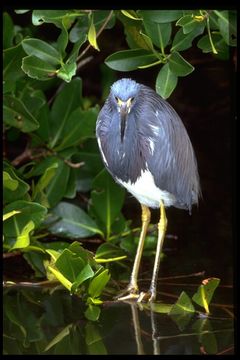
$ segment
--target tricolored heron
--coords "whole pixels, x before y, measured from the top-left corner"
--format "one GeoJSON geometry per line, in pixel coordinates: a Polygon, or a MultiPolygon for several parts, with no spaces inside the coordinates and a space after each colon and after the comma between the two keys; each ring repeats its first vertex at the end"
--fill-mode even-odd
{"type": "Polygon", "coordinates": [[[129,285],[120,300],[136,298],[138,302],[155,300],[157,280],[160,260],[160,256],[167,225],[167,220],[165,212],[165,207],[173,206],[178,208],[191,210],[192,204],[197,204],[200,193],[200,188],[197,164],[193,148],[186,130],[180,118],[170,104],[150,88],[126,77],[115,82],[111,87],[110,93],[98,116],[96,127],[97,140],[104,164],[117,183],[123,186],[140,202],[142,209],[142,228],[129,285]],[[149,208],[160,208],[160,220],[158,224],[158,240],[151,284],[148,292],[139,292],[137,280],[142,252],[151,214],[149,208]]]}

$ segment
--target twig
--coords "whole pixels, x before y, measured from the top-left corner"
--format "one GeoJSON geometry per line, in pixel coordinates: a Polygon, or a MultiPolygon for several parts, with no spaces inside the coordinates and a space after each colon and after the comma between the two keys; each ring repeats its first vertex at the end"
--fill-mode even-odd
{"type": "Polygon", "coordinates": [[[12,251],[14,252],[4,253],[3,254],[3,259],[9,258],[21,255],[21,252],[19,251],[12,251]]]}
{"type": "MultiPolygon", "coordinates": [[[[112,16],[113,12],[113,10],[111,10],[108,16],[99,30],[96,35],[96,38],[100,37],[99,36],[102,32],[106,26],[112,16]]],[[[93,45],[89,44],[88,45],[78,57],[77,59],[78,67],[77,65],[77,70],[78,72],[80,65],[79,67],[80,62],[79,61],[86,53],[91,47],[93,45]]]]}

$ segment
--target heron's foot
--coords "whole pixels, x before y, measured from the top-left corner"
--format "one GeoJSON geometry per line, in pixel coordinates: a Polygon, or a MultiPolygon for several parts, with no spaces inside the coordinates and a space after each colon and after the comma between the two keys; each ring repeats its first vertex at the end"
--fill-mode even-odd
{"type": "Polygon", "coordinates": [[[148,290],[147,292],[141,292],[139,296],[138,295],[138,299],[137,302],[139,303],[146,302],[150,303],[155,301],[156,297],[156,292],[152,290],[148,290]]]}
{"type": "Polygon", "coordinates": [[[133,285],[129,284],[127,288],[123,290],[120,294],[117,295],[115,299],[120,301],[131,300],[137,300],[139,297],[139,292],[138,287],[133,285]]]}

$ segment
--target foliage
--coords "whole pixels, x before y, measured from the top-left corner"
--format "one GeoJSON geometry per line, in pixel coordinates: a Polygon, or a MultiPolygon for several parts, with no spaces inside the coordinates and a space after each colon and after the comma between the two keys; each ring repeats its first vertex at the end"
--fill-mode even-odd
{"type": "MultiPolygon", "coordinates": [[[[142,330],[142,336],[146,338],[147,344],[149,344],[149,331],[152,331],[155,336],[160,334],[163,338],[169,336],[169,329],[173,329],[170,334],[175,346],[179,337],[191,337],[191,347],[196,341],[196,348],[199,353],[200,343],[207,353],[216,353],[222,348],[227,347],[232,343],[233,327],[233,320],[225,312],[220,316],[205,316],[193,308],[190,297],[184,291],[175,304],[156,303],[151,306],[140,304],[128,304],[117,306],[117,304],[105,306],[102,310],[103,321],[99,323],[86,319],[84,315],[85,309],[84,303],[76,296],[71,296],[65,291],[58,288],[24,287],[16,289],[14,285],[4,289],[3,296],[4,305],[3,312],[3,332],[4,354],[50,354],[54,355],[59,354],[109,354],[118,348],[117,344],[113,349],[109,340],[112,334],[119,334],[121,339],[124,331],[130,334],[134,332],[134,327],[142,330]],[[142,321],[138,324],[135,318],[129,319],[133,305],[137,311],[140,306],[142,321]],[[179,308],[184,307],[184,312],[179,308]],[[167,320],[165,314],[169,314],[167,320]],[[164,324],[163,329],[160,324],[164,324]],[[144,332],[146,327],[148,332],[144,332]]],[[[96,280],[91,287],[91,294],[97,294],[96,280]]],[[[208,279],[209,285],[217,279],[208,279]]]]}
{"type": "MultiPolygon", "coordinates": [[[[99,109],[99,100],[82,96],[84,84],[78,74],[79,69],[93,58],[84,56],[91,48],[97,56],[102,49],[99,45],[99,38],[104,29],[112,29],[119,21],[123,26],[125,36],[129,49],[114,51],[106,57],[102,73],[103,101],[115,74],[111,69],[119,71],[143,70],[152,66],[159,66],[159,71],[156,80],[156,91],[164,98],[169,97],[178,83],[178,78],[191,74],[194,68],[182,53],[195,44],[202,51],[224,59],[228,57],[229,46],[236,46],[236,15],[235,11],[177,10],[129,10],[115,11],[101,10],[17,10],[11,14],[6,11],[3,15],[3,104],[5,160],[3,166],[4,223],[3,230],[4,235],[3,246],[5,252],[20,251],[35,273],[36,277],[46,277],[60,281],[70,292],[82,296],[88,307],[86,317],[96,319],[99,315],[96,305],[101,301],[99,297],[109,279],[108,270],[116,260],[121,269],[127,266],[122,260],[134,254],[137,244],[137,229],[132,230],[130,225],[121,212],[124,201],[125,191],[117,185],[103,167],[95,137],[95,125],[99,109]],[[98,247],[95,257],[76,242],[69,245],[69,241],[85,239],[96,236],[101,242],[108,241],[98,247]],[[30,22],[24,27],[16,24],[23,14],[30,22]],[[54,40],[49,40],[46,31],[53,32],[54,40]],[[9,154],[15,148],[15,158],[9,154]]],[[[145,255],[153,254],[155,248],[153,235],[146,238],[145,255]]]]}

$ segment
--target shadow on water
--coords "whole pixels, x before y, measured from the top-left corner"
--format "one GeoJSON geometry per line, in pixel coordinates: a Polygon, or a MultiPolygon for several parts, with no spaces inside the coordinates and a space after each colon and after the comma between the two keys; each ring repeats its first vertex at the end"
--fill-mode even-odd
{"type": "Polygon", "coordinates": [[[226,312],[223,307],[214,308],[212,314],[208,318],[202,314],[187,314],[180,316],[171,316],[164,313],[159,313],[161,303],[156,303],[151,307],[147,305],[142,306],[135,303],[106,302],[102,305],[100,319],[96,322],[89,321],[84,317],[85,305],[75,296],[71,296],[61,289],[12,287],[4,289],[4,312],[3,316],[4,328],[4,354],[69,354],[152,354],[233,354],[234,339],[233,330],[233,319],[230,311],[226,312]]]}

